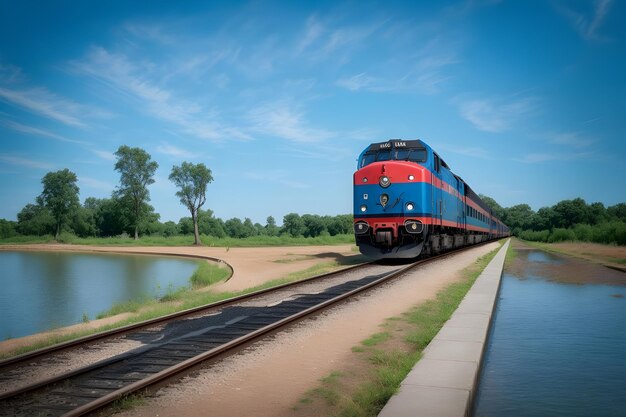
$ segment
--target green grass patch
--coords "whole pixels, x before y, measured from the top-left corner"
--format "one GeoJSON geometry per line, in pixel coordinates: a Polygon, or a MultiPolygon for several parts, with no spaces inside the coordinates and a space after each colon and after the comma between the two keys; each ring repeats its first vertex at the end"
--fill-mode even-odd
{"type": "Polygon", "coordinates": [[[505,257],[505,264],[504,262],[505,267],[507,267],[511,266],[516,259],[518,255],[518,251],[514,248],[512,244],[510,244],[507,250],[505,257]]]}
{"type": "Polygon", "coordinates": [[[388,340],[391,338],[391,334],[387,332],[380,332],[382,333],[377,333],[362,341],[362,345],[370,347],[378,344],[388,340]]]}
{"type": "Polygon", "coordinates": [[[358,368],[367,375],[358,377],[356,388],[346,388],[352,385],[348,380],[350,373],[334,378],[331,385],[322,380],[320,387],[311,391],[313,399],[300,407],[309,406],[315,399],[317,394],[330,408],[325,414],[346,417],[376,416],[399,387],[401,383],[421,356],[423,350],[430,342],[453,313],[478,276],[498,252],[499,248],[482,257],[462,271],[462,280],[450,285],[438,293],[435,299],[427,301],[406,312],[400,317],[393,317],[384,322],[385,332],[377,333],[361,342],[361,346],[352,347],[352,352],[359,353],[363,364],[358,368]],[[329,392],[332,392],[332,405],[328,400],[329,392]]]}
{"type": "Polygon", "coordinates": [[[143,405],[146,403],[145,396],[145,391],[138,393],[130,394],[123,397],[114,401],[107,409],[111,414],[115,414],[135,408],[143,405]]]}
{"type": "Polygon", "coordinates": [[[193,287],[196,288],[204,287],[225,280],[230,277],[231,273],[230,269],[221,267],[213,263],[205,262],[201,262],[196,270],[191,277],[190,281],[193,287]]]}

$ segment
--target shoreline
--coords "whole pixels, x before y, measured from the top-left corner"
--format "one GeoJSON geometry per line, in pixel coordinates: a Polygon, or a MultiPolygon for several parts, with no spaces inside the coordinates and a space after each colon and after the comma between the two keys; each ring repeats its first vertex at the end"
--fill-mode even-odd
{"type": "MultiPolygon", "coordinates": [[[[168,256],[201,259],[231,270],[229,278],[216,284],[196,289],[190,289],[194,295],[209,292],[217,293],[242,291],[311,267],[323,263],[329,258],[340,260],[346,258],[361,256],[352,252],[351,245],[338,246],[316,246],[241,248],[220,248],[200,246],[170,247],[121,247],[93,246],[66,244],[39,244],[17,245],[0,245],[0,251],[66,252],[108,254],[116,255],[168,256]],[[267,268],[259,268],[259,264],[265,264],[267,268]]],[[[100,319],[91,320],[85,323],[79,323],[17,338],[0,341],[0,357],[9,357],[21,354],[24,349],[32,348],[37,349],[42,344],[50,345],[61,342],[66,338],[76,339],[87,334],[93,334],[114,327],[121,327],[134,317],[139,316],[142,312],[141,308],[135,312],[126,312],[100,319]]],[[[178,311],[182,309],[183,301],[166,301],[161,304],[171,306],[178,311]]]]}

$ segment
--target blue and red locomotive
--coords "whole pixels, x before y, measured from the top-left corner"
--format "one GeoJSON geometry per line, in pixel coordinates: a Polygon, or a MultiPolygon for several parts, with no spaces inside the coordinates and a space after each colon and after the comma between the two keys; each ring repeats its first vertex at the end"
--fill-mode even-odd
{"type": "Polygon", "coordinates": [[[509,235],[509,229],[495,216],[490,209],[460,177],[454,174],[443,160],[430,146],[419,140],[392,140],[385,142],[372,144],[360,154],[358,168],[354,175],[354,226],[356,242],[363,254],[376,258],[413,258],[422,254],[426,255],[502,237],[509,235]]]}

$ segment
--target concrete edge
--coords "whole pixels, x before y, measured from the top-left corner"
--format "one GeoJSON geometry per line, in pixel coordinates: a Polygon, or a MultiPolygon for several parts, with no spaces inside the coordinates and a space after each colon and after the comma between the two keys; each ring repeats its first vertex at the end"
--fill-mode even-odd
{"type": "Polygon", "coordinates": [[[392,397],[378,415],[380,417],[420,416],[440,417],[459,416],[468,416],[471,412],[483,356],[499,290],[505,255],[510,243],[509,238],[476,280],[454,313],[426,348],[421,358],[403,381],[397,394],[392,397]]]}

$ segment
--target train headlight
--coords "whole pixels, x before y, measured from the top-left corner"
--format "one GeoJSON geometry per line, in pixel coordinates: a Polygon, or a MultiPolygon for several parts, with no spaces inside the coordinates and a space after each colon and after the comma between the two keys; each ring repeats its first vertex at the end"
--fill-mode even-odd
{"type": "Polygon", "coordinates": [[[360,211],[362,212],[366,212],[367,210],[367,206],[365,205],[361,205],[360,207],[360,211]]]}
{"type": "Polygon", "coordinates": [[[414,208],[414,204],[412,203],[407,203],[406,206],[407,211],[412,211],[414,208]]]}
{"type": "Polygon", "coordinates": [[[369,180],[365,177],[363,177],[362,180],[363,183],[367,183],[368,181],[369,180]]]}
{"type": "Polygon", "coordinates": [[[414,175],[409,175],[408,177],[409,181],[413,181],[415,179],[414,175]]]}
{"type": "Polygon", "coordinates": [[[385,176],[381,176],[379,180],[379,183],[381,187],[386,188],[390,185],[390,181],[389,177],[385,176]]]}

